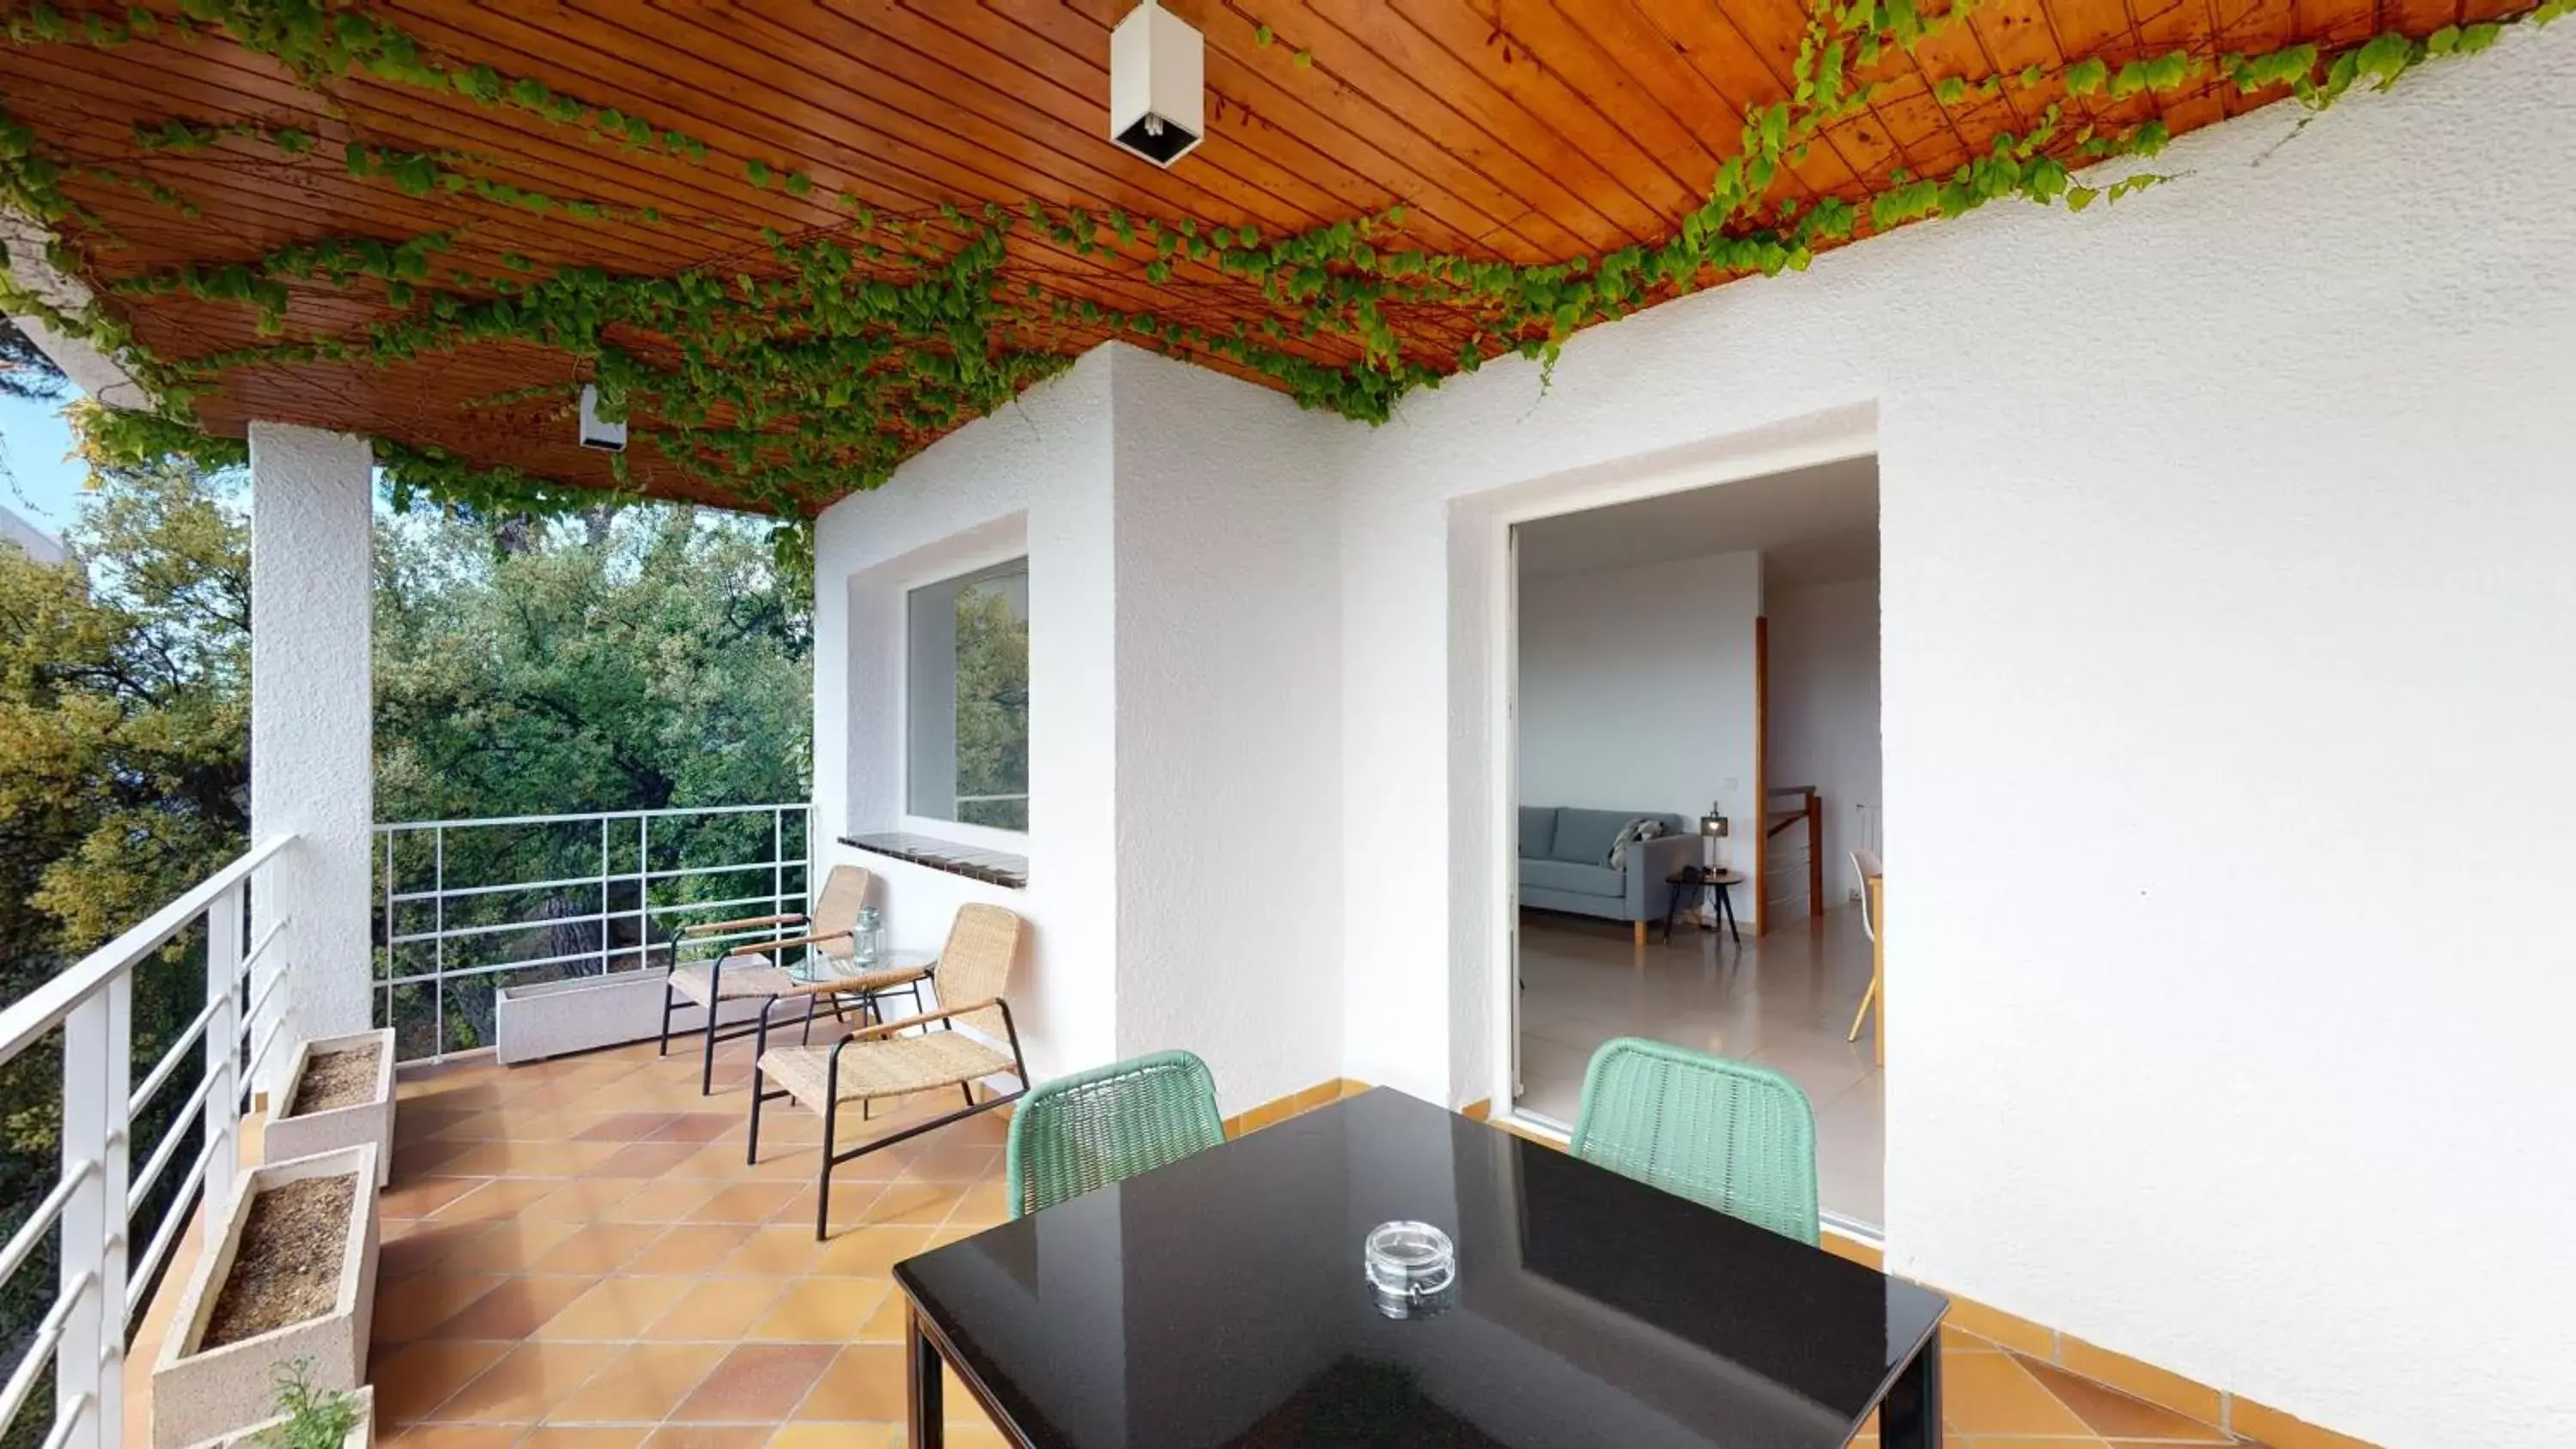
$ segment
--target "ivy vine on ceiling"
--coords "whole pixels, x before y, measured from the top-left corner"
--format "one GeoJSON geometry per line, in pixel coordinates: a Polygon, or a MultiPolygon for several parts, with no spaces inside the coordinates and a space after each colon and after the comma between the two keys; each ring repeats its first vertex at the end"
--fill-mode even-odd
{"type": "MultiPolygon", "coordinates": [[[[140,152],[184,158],[230,140],[316,165],[336,159],[353,180],[512,212],[707,233],[720,259],[660,276],[504,257],[501,279],[443,263],[470,223],[401,240],[327,236],[240,261],[179,266],[123,277],[74,314],[0,276],[0,304],[109,349],[160,400],[157,412],[102,415],[92,443],[110,456],[179,451],[230,460],[241,446],[196,429],[191,404],[238,370],[297,363],[390,364],[508,340],[570,354],[603,403],[676,468],[795,525],[829,499],[880,483],[925,439],[1004,404],[1101,334],[1269,378],[1306,405],[1377,423],[1410,392],[1509,352],[1550,364],[1573,331],[1719,281],[1805,269],[1820,248],[2011,197],[2082,211],[2171,179],[2145,166],[2171,138],[2158,119],[2120,126],[2092,118],[2120,100],[2221,84],[2255,100],[2285,94],[2313,115],[2362,83],[2385,89],[2424,62],[2486,49],[2509,23],[2548,24],[2576,0],[2547,0],[2510,21],[2381,34],[2331,53],[2305,43],[2262,54],[2085,55],[2062,67],[1935,82],[1942,107],[2005,96],[2036,120],[1942,177],[1896,173],[1865,199],[1778,200],[1773,183],[1936,33],[1963,20],[1974,0],[1927,14],[1912,0],[1812,0],[1787,98],[1746,108],[1737,149],[1716,171],[1703,202],[1665,239],[1537,265],[1429,250],[1407,241],[1403,205],[1296,233],[1041,202],[881,214],[836,191],[833,224],[750,239],[729,219],[536,191],[494,180],[488,159],[463,151],[412,152],[354,135],[335,148],[305,129],[171,116],[133,128],[140,152]],[[120,315],[119,299],[175,294],[249,310],[261,342],[187,358],[154,356],[120,315]],[[1124,310],[1054,292],[1009,244],[1015,233],[1128,273],[1168,304],[1124,310]],[[293,333],[293,283],[364,295],[391,313],[352,331],[293,333]],[[1264,318],[1217,328],[1194,322],[1181,285],[1201,278],[1259,292],[1264,318]],[[2098,182],[2078,169],[2122,158],[2139,164],[2098,182]],[[1425,336],[1457,337],[1454,353],[1428,351],[1425,336]]],[[[689,133],[438,52],[355,0],[179,0],[178,9],[62,12],[40,0],[7,11],[10,43],[111,48],[154,37],[228,41],[272,58],[314,92],[350,75],[517,113],[599,142],[705,167],[738,165],[748,184],[810,199],[822,191],[809,173],[758,156],[727,161],[689,133]]],[[[24,120],[0,111],[0,202],[51,227],[55,266],[81,272],[73,248],[114,249],[114,229],[65,191],[66,181],[113,185],[186,217],[199,205],[166,181],[54,156],[24,120]]],[[[583,489],[382,438],[376,452],[400,498],[502,511],[550,511],[578,504],[583,489]]],[[[483,407],[570,399],[579,381],[551,381],[476,400],[483,407]]]]}

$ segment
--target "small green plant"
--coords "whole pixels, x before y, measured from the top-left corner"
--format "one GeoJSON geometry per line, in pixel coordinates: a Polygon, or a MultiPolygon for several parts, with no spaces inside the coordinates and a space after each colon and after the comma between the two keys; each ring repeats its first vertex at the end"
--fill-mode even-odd
{"type": "Polygon", "coordinates": [[[277,1404],[285,1420],[248,1441],[259,1449],[341,1449],[359,1423],[359,1410],[353,1394],[317,1388],[311,1380],[311,1360],[300,1358],[277,1368],[277,1404]]]}

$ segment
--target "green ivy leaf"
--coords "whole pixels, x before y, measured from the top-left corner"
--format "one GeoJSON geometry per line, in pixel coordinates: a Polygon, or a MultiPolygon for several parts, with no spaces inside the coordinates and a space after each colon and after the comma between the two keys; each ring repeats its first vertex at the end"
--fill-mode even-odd
{"type": "Polygon", "coordinates": [[[2098,57],[2089,57],[2066,70],[2064,78],[2068,94],[2075,96],[2090,96],[2103,90],[2107,76],[2107,65],[2098,57]]]}

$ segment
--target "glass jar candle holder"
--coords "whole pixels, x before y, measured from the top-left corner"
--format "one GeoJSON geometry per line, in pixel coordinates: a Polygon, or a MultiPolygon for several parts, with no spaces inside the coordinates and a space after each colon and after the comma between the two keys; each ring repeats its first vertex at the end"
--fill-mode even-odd
{"type": "Polygon", "coordinates": [[[1451,1238],[1437,1227],[1419,1221],[1395,1221],[1379,1225],[1368,1234],[1364,1246],[1364,1270],[1379,1311],[1391,1319],[1427,1317],[1444,1310],[1452,1302],[1456,1273],[1456,1250],[1451,1238]]]}

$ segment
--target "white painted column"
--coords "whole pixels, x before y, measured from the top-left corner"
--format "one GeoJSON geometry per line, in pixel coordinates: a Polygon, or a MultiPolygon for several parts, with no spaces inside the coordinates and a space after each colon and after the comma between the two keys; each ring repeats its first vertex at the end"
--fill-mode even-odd
{"type": "MultiPolygon", "coordinates": [[[[258,1081],[270,1087],[290,1057],[293,1039],[361,1030],[371,1021],[372,695],[371,691],[372,523],[371,449],[365,439],[288,425],[253,422],[249,430],[252,494],[251,819],[254,840],[292,831],[298,840],[254,880],[252,940],[284,920],[277,946],[290,977],[281,993],[293,1022],[259,1065],[258,1081]]],[[[254,1024],[254,1042],[269,1029],[266,1021],[254,1024]]]]}

